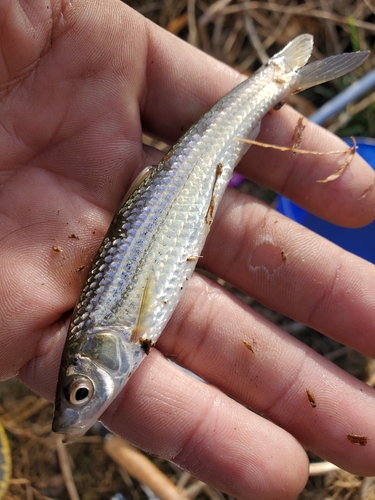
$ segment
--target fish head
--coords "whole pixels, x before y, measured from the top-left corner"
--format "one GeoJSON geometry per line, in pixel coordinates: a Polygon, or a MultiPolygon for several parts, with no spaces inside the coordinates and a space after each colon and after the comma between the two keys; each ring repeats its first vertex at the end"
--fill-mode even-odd
{"type": "Polygon", "coordinates": [[[63,441],[68,444],[81,436],[91,427],[119,393],[131,374],[133,363],[133,353],[130,347],[116,330],[103,329],[87,335],[83,335],[77,340],[68,339],[65,346],[56,390],[55,407],[52,430],[64,436],[63,441]]]}

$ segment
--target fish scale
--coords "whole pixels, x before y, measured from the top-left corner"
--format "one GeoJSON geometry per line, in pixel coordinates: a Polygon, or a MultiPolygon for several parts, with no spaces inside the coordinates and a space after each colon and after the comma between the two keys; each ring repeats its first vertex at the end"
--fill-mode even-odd
{"type": "Polygon", "coordinates": [[[175,309],[198,260],[218,206],[235,167],[249,147],[235,138],[256,138],[262,117],[274,106],[291,94],[341,75],[355,68],[367,57],[366,53],[344,54],[305,66],[312,50],[313,41],[311,35],[300,35],[250,78],[231,91],[186,132],[158,165],[141,174],[114,218],[94,261],[72,318],[62,358],[56,395],[53,431],[63,433],[68,443],[85,432],[116,397],[159,337],[175,309]]]}

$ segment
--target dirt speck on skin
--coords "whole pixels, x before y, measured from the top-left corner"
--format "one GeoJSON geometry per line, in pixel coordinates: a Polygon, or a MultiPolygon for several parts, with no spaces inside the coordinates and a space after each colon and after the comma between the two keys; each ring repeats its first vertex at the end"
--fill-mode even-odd
{"type": "Polygon", "coordinates": [[[313,392],[308,389],[306,389],[306,393],[309,401],[312,407],[315,408],[316,408],[316,401],[313,392]]]}
{"type": "Polygon", "coordinates": [[[367,445],[369,438],[364,435],[347,434],[347,437],[350,442],[354,444],[360,444],[358,445],[363,446],[367,445]]]}
{"type": "Polygon", "coordinates": [[[245,340],[242,340],[242,342],[247,349],[249,350],[254,354],[255,354],[252,344],[245,340]]]}

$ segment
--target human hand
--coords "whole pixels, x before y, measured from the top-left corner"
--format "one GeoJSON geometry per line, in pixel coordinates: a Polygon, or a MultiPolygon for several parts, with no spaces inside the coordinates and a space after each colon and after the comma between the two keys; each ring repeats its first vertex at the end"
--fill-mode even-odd
{"type": "MultiPolygon", "coordinates": [[[[53,398],[69,312],[76,302],[88,266],[121,199],[136,172],[160,159],[161,154],[141,145],[142,128],[172,144],[211,105],[241,80],[233,71],[166,33],[117,1],[64,3],[35,1],[1,2],[0,121],[1,168],[0,231],[2,272],[0,278],[0,375],[3,380],[18,373],[23,382],[45,397],[53,398]]],[[[215,283],[197,275],[191,280],[179,307],[157,345],[103,417],[105,425],[147,451],[176,462],[201,479],[239,498],[294,498],[307,481],[307,457],[299,442],[319,455],[361,475],[374,475],[374,447],[371,440],[363,448],[348,442],[347,433],[374,437],[374,390],[346,374],[243,305],[215,283]],[[213,385],[196,382],[166,361],[160,352],[197,373],[213,385]],[[306,387],[314,392],[318,407],[312,408],[306,395],[306,387]],[[244,346],[243,339],[253,347],[253,353],[244,346]]],[[[373,267],[307,231],[247,195],[229,190],[222,202],[203,253],[201,266],[230,282],[263,303],[373,357],[374,351],[373,267]],[[281,250],[287,253],[287,263],[281,261],[281,250]]],[[[253,147],[238,169],[245,175],[284,194],[317,214],[334,222],[355,226],[374,220],[373,172],[357,155],[339,180],[323,185],[315,182],[335,171],[336,157],[295,157],[253,147]]],[[[286,107],[264,119],[259,140],[290,145],[299,114],[286,107]]],[[[325,131],[309,123],[301,147],[321,151],[343,148],[341,142],[325,131]]]]}

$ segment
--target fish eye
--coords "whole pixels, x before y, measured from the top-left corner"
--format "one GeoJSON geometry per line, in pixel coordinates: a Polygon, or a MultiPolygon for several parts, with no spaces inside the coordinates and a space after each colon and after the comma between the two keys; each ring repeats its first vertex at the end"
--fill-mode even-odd
{"type": "Polygon", "coordinates": [[[92,398],[94,390],[93,384],[89,379],[85,378],[81,378],[74,380],[68,385],[67,390],[65,395],[70,404],[77,405],[82,405],[88,403],[92,398]]]}

